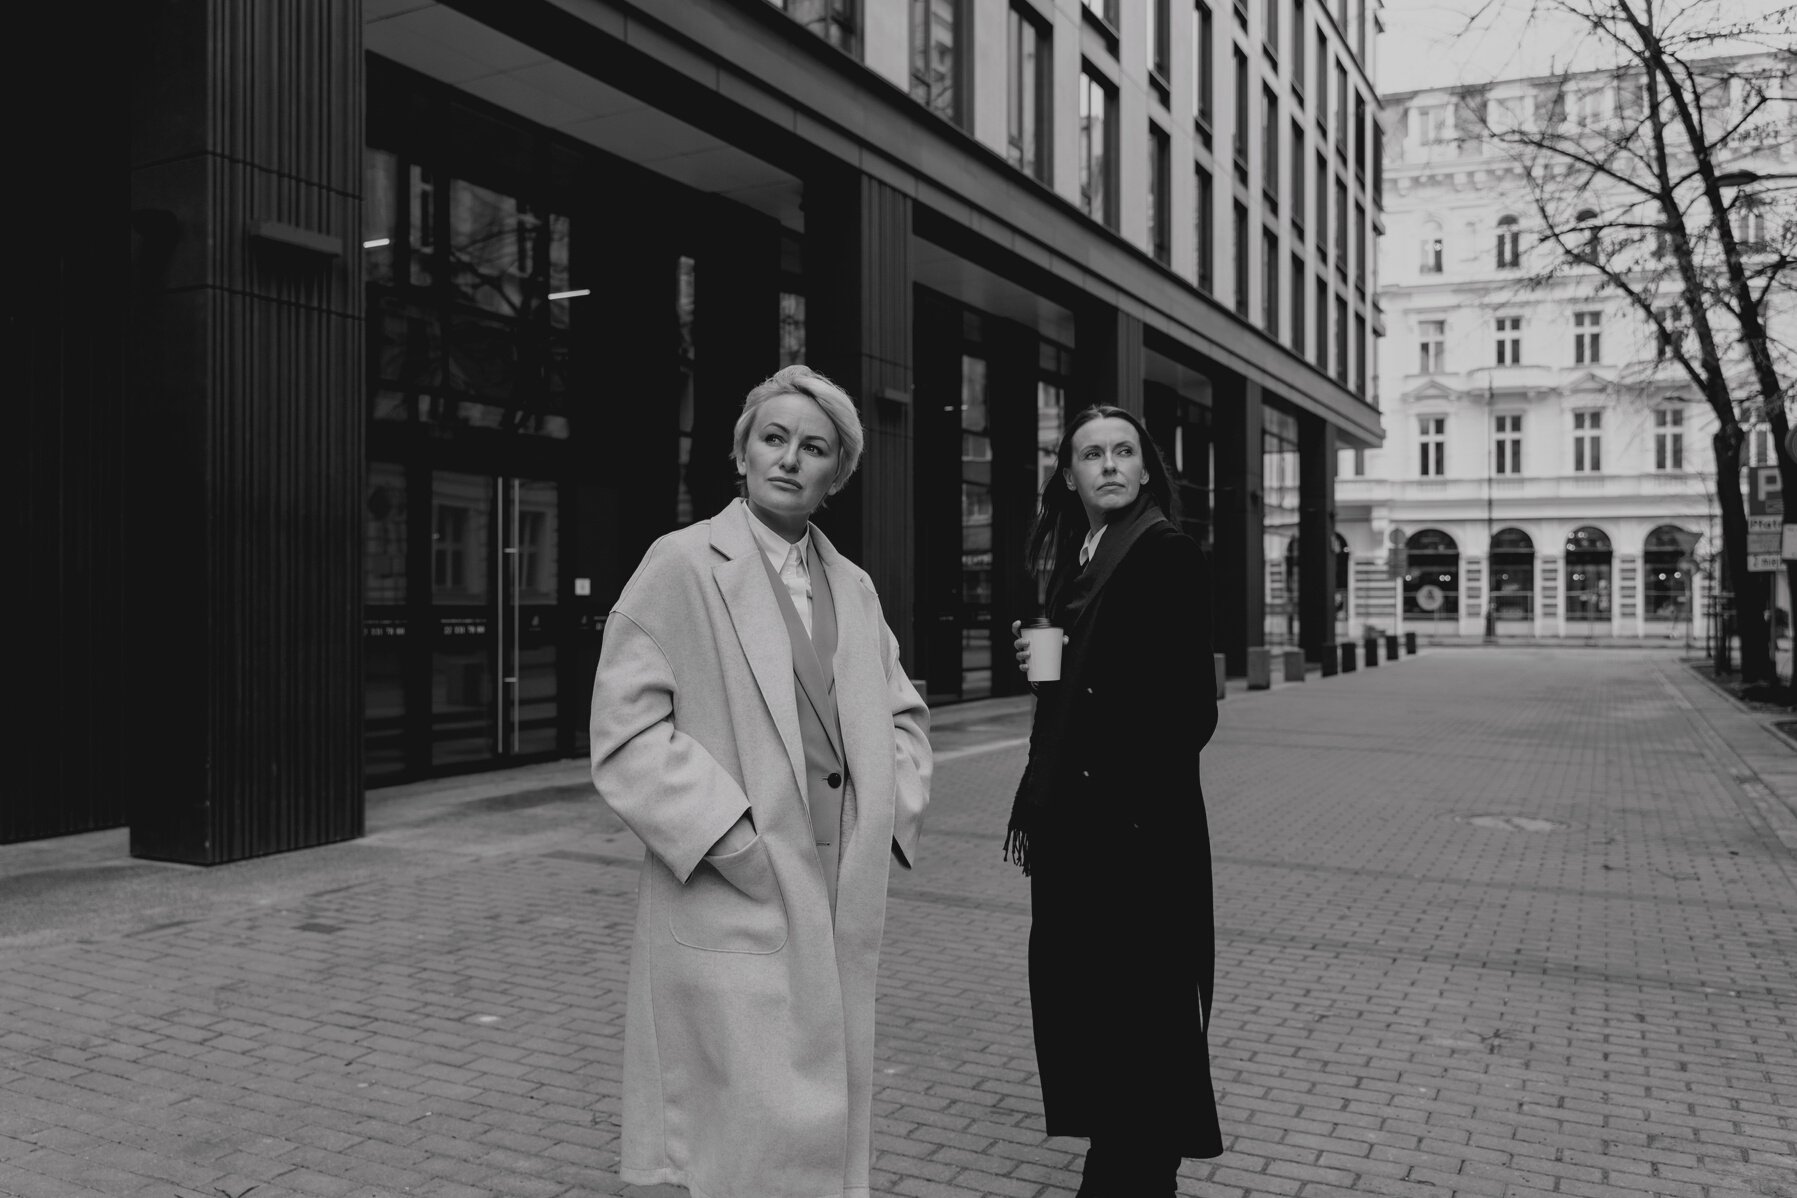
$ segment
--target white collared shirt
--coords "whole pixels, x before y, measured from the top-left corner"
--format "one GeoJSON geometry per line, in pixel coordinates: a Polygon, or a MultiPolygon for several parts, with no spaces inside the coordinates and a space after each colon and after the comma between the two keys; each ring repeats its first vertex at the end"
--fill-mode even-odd
{"type": "Polygon", "coordinates": [[[1109,525],[1103,524],[1096,529],[1089,532],[1082,542],[1079,559],[1079,563],[1082,567],[1089,562],[1095,554],[1099,542],[1109,525]]]}
{"type": "Polygon", "coordinates": [[[769,563],[785,585],[807,634],[812,631],[812,593],[808,563],[810,543],[809,528],[797,543],[790,542],[758,518],[751,507],[748,511],[752,530],[769,563]]]}

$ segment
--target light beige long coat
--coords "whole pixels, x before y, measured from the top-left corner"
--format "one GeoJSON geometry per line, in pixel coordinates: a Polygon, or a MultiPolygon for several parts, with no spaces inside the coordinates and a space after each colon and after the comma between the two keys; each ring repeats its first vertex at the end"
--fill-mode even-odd
{"type": "Polygon", "coordinates": [[[805,769],[789,636],[741,499],[713,518],[658,539],[626,586],[606,623],[591,712],[592,772],[598,792],[645,844],[627,1005],[621,1175],[627,1184],[684,1184],[696,1198],[866,1198],[869,1185],[875,989],[891,861],[913,862],[931,773],[927,708],[907,679],[870,580],[812,527],[813,567],[827,571],[838,627],[835,688],[854,802],[845,806],[835,926],[804,796],[805,769]],[[705,854],[745,810],[751,812],[757,839],[725,858],[705,854]]]}

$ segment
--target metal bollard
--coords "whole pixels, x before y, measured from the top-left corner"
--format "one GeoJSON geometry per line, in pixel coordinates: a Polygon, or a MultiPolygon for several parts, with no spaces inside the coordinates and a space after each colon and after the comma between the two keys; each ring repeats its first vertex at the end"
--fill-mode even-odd
{"type": "Polygon", "coordinates": [[[1331,643],[1323,646],[1320,660],[1322,677],[1329,677],[1335,676],[1339,673],[1340,665],[1340,654],[1337,644],[1331,643]]]}
{"type": "Polygon", "coordinates": [[[1357,667],[1357,647],[1354,642],[1348,641],[1340,644],[1341,672],[1346,673],[1354,672],[1357,667]]]}
{"type": "Polygon", "coordinates": [[[1406,654],[1414,656],[1417,652],[1417,640],[1415,632],[1405,632],[1404,637],[1406,654]]]}
{"type": "Polygon", "coordinates": [[[1379,639],[1375,636],[1370,636],[1365,639],[1364,645],[1365,653],[1365,663],[1368,668],[1373,668],[1379,666],[1379,639]]]}
{"type": "Polygon", "coordinates": [[[1388,634],[1384,637],[1385,645],[1385,653],[1387,661],[1396,661],[1400,655],[1399,637],[1395,634],[1388,634]]]}
{"type": "Polygon", "coordinates": [[[1288,682],[1304,682],[1306,675],[1306,665],[1303,651],[1298,649],[1288,649],[1283,652],[1283,681],[1288,682]]]}
{"type": "Polygon", "coordinates": [[[1217,652],[1214,656],[1215,684],[1215,698],[1220,701],[1226,698],[1226,656],[1217,652]]]}

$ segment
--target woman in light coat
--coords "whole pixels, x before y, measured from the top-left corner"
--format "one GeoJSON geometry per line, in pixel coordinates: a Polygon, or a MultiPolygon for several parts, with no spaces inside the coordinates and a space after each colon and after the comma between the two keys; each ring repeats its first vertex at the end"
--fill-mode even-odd
{"type": "Polygon", "coordinates": [[[597,791],[645,844],[626,1015],[621,1176],[629,1184],[678,1183],[697,1198],[864,1198],[869,1192],[874,999],[890,865],[912,866],[932,770],[927,709],[907,678],[869,577],[835,550],[809,517],[850,478],[863,440],[853,403],[826,378],[794,365],[750,391],[736,428],[735,459],[747,493],[713,517],[658,539],[622,592],[606,623],[591,712],[591,766],[597,791]]]}

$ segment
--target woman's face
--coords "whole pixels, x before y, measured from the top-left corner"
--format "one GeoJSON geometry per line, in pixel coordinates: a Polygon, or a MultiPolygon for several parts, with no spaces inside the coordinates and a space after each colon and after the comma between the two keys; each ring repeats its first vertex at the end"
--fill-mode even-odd
{"type": "Polygon", "coordinates": [[[745,477],[748,503],[768,526],[795,536],[802,534],[808,519],[830,492],[839,467],[841,451],[836,428],[816,402],[803,395],[789,393],[765,401],[755,410],[746,443],[737,460],[738,471],[745,477]]]}
{"type": "Polygon", "coordinates": [[[1130,421],[1115,417],[1102,417],[1087,422],[1074,432],[1071,447],[1071,466],[1063,472],[1067,485],[1076,491],[1094,529],[1113,513],[1130,507],[1148,477],[1138,435],[1130,421]]]}

